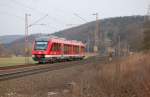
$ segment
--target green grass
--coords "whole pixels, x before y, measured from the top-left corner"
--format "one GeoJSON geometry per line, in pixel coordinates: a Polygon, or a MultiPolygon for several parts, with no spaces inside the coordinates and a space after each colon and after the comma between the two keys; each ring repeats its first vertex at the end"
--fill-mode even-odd
{"type": "MultiPolygon", "coordinates": [[[[8,66],[21,65],[25,64],[25,57],[11,57],[9,58],[0,58],[0,67],[8,66]]],[[[29,57],[29,63],[32,64],[37,62],[33,61],[31,57],[29,57]]]]}

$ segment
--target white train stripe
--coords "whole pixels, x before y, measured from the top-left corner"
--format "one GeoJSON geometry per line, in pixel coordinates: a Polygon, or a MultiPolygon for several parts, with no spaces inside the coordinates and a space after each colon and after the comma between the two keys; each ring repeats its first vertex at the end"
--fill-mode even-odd
{"type": "Polygon", "coordinates": [[[45,55],[45,57],[81,57],[85,55],[83,55],[45,55]]]}

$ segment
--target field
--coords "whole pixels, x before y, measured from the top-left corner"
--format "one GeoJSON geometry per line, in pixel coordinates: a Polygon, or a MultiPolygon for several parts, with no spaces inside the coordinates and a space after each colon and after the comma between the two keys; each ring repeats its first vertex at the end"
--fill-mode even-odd
{"type": "Polygon", "coordinates": [[[104,61],[104,62],[100,61],[100,58],[96,57],[87,59],[89,61],[83,62],[83,63],[79,61],[78,64],[82,64],[83,65],[78,65],[68,68],[61,69],[38,74],[36,74],[28,76],[0,82],[0,97],[10,97],[9,94],[12,97],[150,97],[150,80],[149,76],[150,72],[150,54],[148,53],[149,54],[137,53],[139,54],[134,54],[127,57],[125,57],[117,59],[113,59],[113,61],[109,62],[104,61]],[[47,96],[52,92],[57,93],[53,96],[47,96]],[[59,96],[62,95],[64,96],[59,96]]]}
{"type": "MultiPolygon", "coordinates": [[[[11,57],[7,58],[0,58],[0,67],[9,66],[17,65],[21,65],[25,64],[25,57],[11,57]]],[[[30,64],[35,63],[32,59],[33,58],[29,57],[29,62],[30,64]]]]}
{"type": "MultiPolygon", "coordinates": [[[[25,64],[25,57],[17,57],[13,56],[15,57],[1,58],[0,59],[0,67],[9,66],[17,65],[21,65],[25,64]]],[[[96,55],[92,53],[86,53],[85,56],[86,56],[85,59],[91,56],[92,56],[96,55]]],[[[37,62],[33,61],[31,57],[29,57],[29,64],[32,64],[37,62]]]]}

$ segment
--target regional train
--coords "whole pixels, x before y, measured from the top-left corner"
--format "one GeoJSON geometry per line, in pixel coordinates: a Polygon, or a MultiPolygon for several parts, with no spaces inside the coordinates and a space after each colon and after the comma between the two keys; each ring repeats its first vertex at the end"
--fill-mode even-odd
{"type": "Polygon", "coordinates": [[[69,40],[62,38],[54,36],[42,36],[36,39],[35,40],[33,44],[32,53],[32,58],[33,60],[38,62],[41,63],[58,62],[64,61],[75,60],[83,59],[85,56],[85,44],[80,41],[73,40],[69,40]]]}

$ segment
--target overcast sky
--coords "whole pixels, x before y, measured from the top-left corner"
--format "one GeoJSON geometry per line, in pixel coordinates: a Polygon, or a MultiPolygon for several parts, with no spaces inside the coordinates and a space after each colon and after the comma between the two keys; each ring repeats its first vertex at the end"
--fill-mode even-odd
{"type": "Polygon", "coordinates": [[[28,29],[30,34],[39,33],[51,33],[68,28],[89,22],[95,20],[95,18],[92,14],[97,12],[98,14],[99,12],[99,18],[102,19],[112,17],[122,16],[141,15],[145,15],[147,11],[150,0],[0,0],[0,35],[5,35],[20,34],[24,35],[24,21],[25,13],[31,14],[31,16],[29,16],[29,24],[31,24],[38,20],[39,18],[42,18],[38,23],[36,23],[37,25],[34,25],[28,29]],[[82,20],[74,14],[77,14],[85,20],[82,20]],[[43,18],[46,14],[48,14],[49,15],[44,18],[43,18]],[[39,24],[47,24],[45,25],[38,25],[39,24]],[[73,24],[72,26],[69,24],[73,24]]]}

